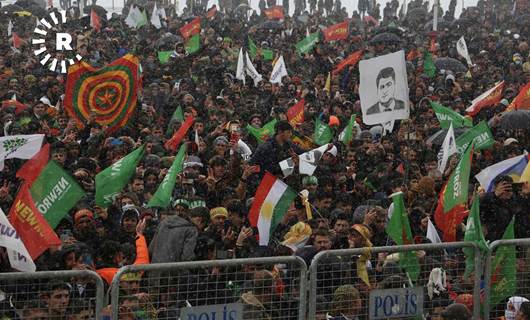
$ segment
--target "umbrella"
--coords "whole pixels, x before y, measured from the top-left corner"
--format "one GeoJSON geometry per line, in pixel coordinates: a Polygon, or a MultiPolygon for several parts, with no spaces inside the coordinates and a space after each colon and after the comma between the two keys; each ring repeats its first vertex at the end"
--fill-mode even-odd
{"type": "Polygon", "coordinates": [[[248,4],[244,3],[243,3],[239,5],[235,8],[235,11],[245,11],[252,10],[252,9],[248,4]]]}
{"type": "Polygon", "coordinates": [[[403,34],[404,30],[400,28],[396,27],[384,26],[385,27],[381,27],[376,30],[375,31],[376,34],[387,33],[392,33],[398,35],[400,38],[403,34]]]}
{"type": "Polygon", "coordinates": [[[385,32],[387,33],[381,33],[374,36],[370,41],[371,44],[383,44],[381,43],[388,44],[395,44],[400,42],[401,40],[399,36],[393,33],[385,32]]]}
{"type": "Polygon", "coordinates": [[[274,21],[270,20],[272,21],[267,21],[263,23],[258,26],[258,29],[265,29],[274,30],[283,29],[283,24],[277,21],[274,21]]]}
{"type": "Polygon", "coordinates": [[[24,8],[21,7],[17,5],[11,4],[12,5],[7,5],[3,7],[0,8],[0,11],[4,13],[11,14],[18,11],[24,11],[24,8]]]}
{"type": "Polygon", "coordinates": [[[406,16],[407,18],[407,20],[423,20],[428,14],[427,10],[424,10],[426,9],[419,7],[421,8],[415,8],[408,11],[406,16]]]}
{"type": "MultiPolygon", "coordinates": [[[[439,20],[438,23],[438,30],[445,29],[450,29],[452,24],[444,20],[439,20]]],[[[427,31],[431,31],[433,28],[433,22],[432,20],[426,23],[425,22],[424,29],[427,31]]]]}
{"type": "Polygon", "coordinates": [[[442,69],[446,70],[450,70],[456,73],[461,72],[465,73],[468,69],[467,68],[463,63],[456,59],[447,57],[442,57],[444,58],[439,58],[435,60],[435,64],[436,68],[440,70],[442,69]]]}
{"type": "Polygon", "coordinates": [[[35,4],[25,7],[25,10],[38,17],[41,18],[47,15],[48,13],[45,9],[35,4]]]}
{"type": "MultiPolygon", "coordinates": [[[[437,132],[428,138],[426,142],[435,145],[442,145],[446,135],[447,135],[448,129],[442,129],[437,132]]],[[[456,138],[469,130],[468,128],[456,128],[454,129],[455,137],[456,138]]]]}
{"type": "Polygon", "coordinates": [[[498,123],[497,126],[502,129],[507,130],[522,129],[526,130],[530,130],[530,110],[516,110],[514,111],[510,111],[502,114],[498,123]]]}

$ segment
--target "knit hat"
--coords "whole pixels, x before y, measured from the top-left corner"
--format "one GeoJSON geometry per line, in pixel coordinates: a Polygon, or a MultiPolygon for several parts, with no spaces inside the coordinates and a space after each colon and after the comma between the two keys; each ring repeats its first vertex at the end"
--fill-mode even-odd
{"type": "Polygon", "coordinates": [[[210,219],[213,219],[219,216],[222,216],[226,218],[228,216],[228,212],[226,208],[222,207],[217,207],[210,210],[210,219]]]}
{"type": "Polygon", "coordinates": [[[304,186],[311,185],[318,185],[318,181],[317,177],[313,176],[305,176],[302,180],[303,187],[304,186]]]}
{"type": "Polygon", "coordinates": [[[82,210],[78,210],[74,215],[74,223],[77,224],[80,219],[84,217],[87,217],[92,220],[94,217],[94,215],[92,211],[88,209],[80,209],[82,210]]]}

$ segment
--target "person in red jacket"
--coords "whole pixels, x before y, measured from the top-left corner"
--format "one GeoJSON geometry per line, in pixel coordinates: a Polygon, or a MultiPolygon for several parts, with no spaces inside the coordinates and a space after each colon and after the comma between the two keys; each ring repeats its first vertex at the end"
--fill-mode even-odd
{"type": "MultiPolygon", "coordinates": [[[[119,243],[115,241],[106,241],[102,246],[100,258],[98,262],[98,269],[95,271],[106,281],[107,285],[111,284],[113,279],[119,268],[123,266],[125,259],[119,243]]],[[[136,258],[133,264],[135,265],[146,264],[150,264],[148,246],[143,233],[145,229],[146,222],[142,219],[138,224],[136,228],[136,238],[135,242],[136,248],[136,258]]]]}

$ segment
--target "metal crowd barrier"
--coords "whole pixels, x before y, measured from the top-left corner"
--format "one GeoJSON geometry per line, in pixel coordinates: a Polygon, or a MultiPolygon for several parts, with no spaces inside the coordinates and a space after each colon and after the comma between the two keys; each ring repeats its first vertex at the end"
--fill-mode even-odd
{"type": "Polygon", "coordinates": [[[329,316],[354,315],[361,319],[385,319],[399,316],[412,319],[427,316],[439,316],[444,307],[452,302],[449,290],[442,290],[437,286],[429,284],[430,277],[432,283],[443,282],[441,269],[438,278],[430,272],[436,267],[444,270],[447,280],[459,279],[462,286],[467,288],[466,292],[473,295],[473,309],[474,319],[479,319],[480,307],[481,256],[478,248],[474,243],[465,242],[379,247],[324,251],[314,257],[310,267],[309,320],[325,319],[329,316]],[[464,279],[463,248],[471,248],[475,253],[475,271],[471,279],[464,279]],[[416,275],[412,270],[416,264],[416,260],[419,268],[416,281],[412,281],[405,269],[416,275]],[[361,264],[366,269],[368,278],[360,276],[361,264]],[[406,253],[412,255],[413,260],[404,258],[406,253]],[[408,265],[403,264],[410,261],[408,265]]]}
{"type": "Polygon", "coordinates": [[[158,309],[158,319],[224,319],[228,320],[233,319],[272,320],[288,319],[304,320],[306,313],[307,267],[302,259],[292,256],[284,257],[236,259],[141,265],[132,265],[121,268],[114,278],[111,287],[112,319],[122,319],[134,311],[148,314],[158,309]],[[221,309],[213,310],[211,306],[219,305],[221,309]],[[207,315],[215,312],[219,315],[216,317],[207,315]],[[202,313],[209,313],[203,317],[202,313]]]}
{"type": "Polygon", "coordinates": [[[110,288],[111,305],[105,309],[104,281],[94,272],[86,270],[0,273],[0,317],[46,319],[56,317],[58,313],[80,315],[92,319],[121,319],[135,317],[190,320],[209,319],[200,314],[216,312],[219,319],[268,319],[319,320],[332,316],[349,315],[353,312],[359,320],[391,318],[402,312],[408,318],[435,317],[459,295],[467,295],[467,304],[472,305],[473,319],[487,320],[504,314],[507,298],[514,296],[530,297],[530,239],[494,241],[483,255],[476,244],[469,242],[380,247],[323,251],[314,256],[308,271],[304,260],[293,256],[184,262],[129,266],[122,267],[114,278],[110,288]],[[473,268],[464,278],[465,260],[463,252],[466,248],[475,254],[473,268]],[[419,272],[416,280],[411,280],[410,273],[413,262],[418,260],[419,272]],[[443,282],[443,273],[446,277],[445,290],[435,285],[443,282]],[[367,278],[362,275],[365,268],[367,278]]]}
{"type": "Polygon", "coordinates": [[[96,272],[86,270],[73,270],[69,271],[46,271],[31,273],[14,272],[8,273],[0,273],[0,294],[2,298],[0,302],[0,313],[14,319],[44,319],[61,318],[69,314],[79,315],[88,318],[100,319],[104,301],[104,286],[103,281],[96,272]]]}

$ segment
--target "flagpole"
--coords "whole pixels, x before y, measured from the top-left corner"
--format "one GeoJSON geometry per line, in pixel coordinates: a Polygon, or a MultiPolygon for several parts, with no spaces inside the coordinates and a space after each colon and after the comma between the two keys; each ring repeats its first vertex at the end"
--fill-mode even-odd
{"type": "Polygon", "coordinates": [[[435,31],[435,33],[438,29],[438,16],[439,4],[439,0],[436,0],[434,5],[433,14],[433,31],[435,31]]]}

